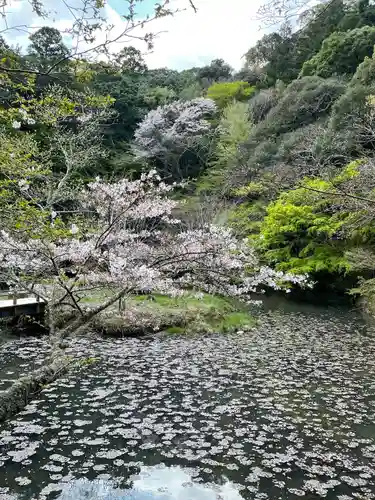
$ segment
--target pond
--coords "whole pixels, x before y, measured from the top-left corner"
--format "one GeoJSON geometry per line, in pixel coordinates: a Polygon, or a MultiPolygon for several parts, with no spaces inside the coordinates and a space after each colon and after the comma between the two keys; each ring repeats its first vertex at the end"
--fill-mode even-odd
{"type": "MultiPolygon", "coordinates": [[[[67,351],[99,358],[97,362],[50,385],[29,404],[24,411],[0,427],[0,500],[44,499],[79,500],[85,498],[111,500],[131,498],[135,500],[160,499],[270,499],[321,498],[345,500],[375,498],[375,333],[371,324],[366,324],[356,312],[347,309],[306,306],[286,307],[276,304],[259,312],[259,325],[251,331],[229,335],[183,336],[149,339],[100,340],[76,339],[67,351]]],[[[20,339],[8,341],[0,347],[2,390],[21,373],[40,364],[45,353],[45,345],[42,339],[20,339]]]]}

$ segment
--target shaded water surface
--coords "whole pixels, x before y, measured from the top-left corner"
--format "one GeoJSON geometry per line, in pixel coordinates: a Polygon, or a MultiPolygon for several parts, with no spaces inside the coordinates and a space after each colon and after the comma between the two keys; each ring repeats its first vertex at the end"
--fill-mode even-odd
{"type": "MultiPolygon", "coordinates": [[[[365,324],[353,311],[309,307],[298,312],[290,309],[265,311],[260,315],[260,324],[253,331],[223,336],[179,336],[150,340],[76,340],[68,351],[101,358],[98,362],[49,386],[18,416],[0,427],[0,499],[44,499],[57,498],[76,500],[95,497],[74,493],[69,497],[64,489],[73,485],[101,485],[118,492],[132,487],[140,491],[151,492],[158,498],[198,499],[270,499],[321,498],[345,500],[375,498],[375,338],[372,327],[365,324]]],[[[15,340],[0,347],[1,376],[4,388],[14,376],[39,363],[43,340],[15,340]]],[[[95,498],[129,498],[104,494],[95,498]]]]}

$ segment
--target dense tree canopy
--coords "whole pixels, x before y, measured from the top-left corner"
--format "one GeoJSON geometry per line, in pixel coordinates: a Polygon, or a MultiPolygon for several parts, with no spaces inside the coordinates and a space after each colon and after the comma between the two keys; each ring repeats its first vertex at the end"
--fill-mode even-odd
{"type": "Polygon", "coordinates": [[[366,27],[358,28],[345,32],[335,32],[326,39],[324,41],[319,52],[312,58],[304,63],[301,72],[301,76],[314,75],[321,76],[326,78],[335,74],[353,74],[356,70],[357,66],[363,61],[366,56],[372,56],[374,50],[375,38],[375,27],[364,26],[366,27]]]}

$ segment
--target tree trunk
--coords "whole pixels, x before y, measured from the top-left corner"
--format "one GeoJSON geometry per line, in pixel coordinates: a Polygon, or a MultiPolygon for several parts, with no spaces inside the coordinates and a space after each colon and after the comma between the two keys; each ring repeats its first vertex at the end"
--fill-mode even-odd
{"type": "Polygon", "coordinates": [[[0,422],[1,422],[11,417],[23,409],[35,395],[47,384],[51,383],[62,374],[66,372],[72,363],[64,354],[60,349],[55,349],[52,353],[50,359],[46,365],[30,374],[15,381],[10,388],[0,395],[0,422]]]}

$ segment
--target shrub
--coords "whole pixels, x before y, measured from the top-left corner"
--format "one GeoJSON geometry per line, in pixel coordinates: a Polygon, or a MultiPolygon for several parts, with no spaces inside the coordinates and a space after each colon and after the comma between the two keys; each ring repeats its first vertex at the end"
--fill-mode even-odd
{"type": "Polygon", "coordinates": [[[345,223],[347,215],[340,212],[333,212],[331,208],[333,202],[326,196],[322,195],[321,191],[329,192],[332,188],[328,181],[318,180],[307,180],[304,187],[283,192],[276,201],[271,203],[267,208],[267,214],[260,227],[260,233],[253,238],[265,261],[274,266],[279,270],[286,270],[296,273],[318,273],[322,272],[335,273],[344,273],[350,269],[350,265],[345,256],[345,247],[344,240],[339,235],[345,223]]]}
{"type": "Polygon", "coordinates": [[[268,89],[262,90],[250,99],[249,104],[249,111],[252,121],[256,124],[265,119],[269,111],[278,103],[279,97],[275,88],[268,89]]]}
{"type": "Polygon", "coordinates": [[[255,87],[251,86],[248,82],[242,81],[237,81],[233,82],[228,82],[216,83],[210,86],[207,90],[207,97],[215,102],[220,109],[223,109],[234,101],[237,101],[241,102],[249,100],[255,91],[255,87]]]}
{"type": "Polygon", "coordinates": [[[375,82],[375,60],[374,56],[372,57],[366,57],[362,63],[358,67],[350,82],[350,86],[357,86],[358,84],[374,86],[375,82]]]}
{"type": "Polygon", "coordinates": [[[276,106],[271,109],[267,116],[266,120],[260,123],[254,131],[256,137],[264,137],[265,134],[270,135],[277,135],[294,130],[304,125],[314,122],[320,117],[328,114],[334,102],[345,91],[345,83],[333,78],[326,80],[320,77],[312,76],[293,81],[285,90],[280,100],[276,106]]]}
{"type": "Polygon", "coordinates": [[[152,109],[168,104],[176,99],[176,94],[173,90],[166,87],[151,87],[144,93],[143,98],[146,104],[152,109]]]}

